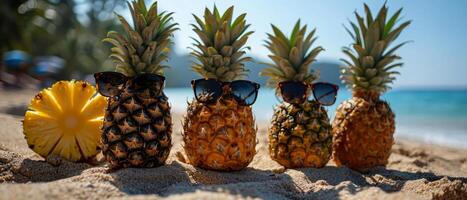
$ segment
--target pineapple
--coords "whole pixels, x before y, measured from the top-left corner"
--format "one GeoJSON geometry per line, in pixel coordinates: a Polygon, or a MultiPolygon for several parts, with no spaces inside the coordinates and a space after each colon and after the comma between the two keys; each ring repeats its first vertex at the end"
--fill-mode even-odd
{"type": "Polygon", "coordinates": [[[389,84],[395,80],[394,75],[399,73],[393,69],[403,66],[401,62],[394,62],[402,58],[394,54],[396,50],[406,43],[402,43],[391,47],[393,42],[410,23],[410,20],[396,26],[402,9],[398,10],[395,14],[387,18],[388,8],[384,4],[375,19],[365,3],[366,20],[355,11],[358,25],[350,21],[353,31],[347,30],[354,40],[353,49],[346,48],[342,50],[351,60],[342,60],[346,63],[341,72],[341,79],[352,91],[352,98],[343,102],[338,106],[333,124],[333,156],[335,163],[339,166],[344,165],[357,170],[361,170],[376,166],[385,166],[388,162],[391,148],[394,142],[393,135],[395,128],[395,116],[388,103],[380,99],[380,95],[390,89],[389,84]]]}
{"type": "MultiPolygon", "coordinates": [[[[153,167],[163,165],[169,154],[171,146],[172,123],[168,99],[162,91],[160,97],[154,97],[146,94],[160,91],[147,91],[143,93],[136,93],[131,90],[132,83],[130,79],[125,85],[121,94],[116,98],[109,98],[109,102],[105,112],[104,124],[102,130],[102,150],[106,159],[110,164],[112,168],[125,167],[153,167]]],[[[158,12],[156,2],[147,10],[143,0],[138,0],[128,4],[133,20],[132,28],[122,16],[117,15],[126,33],[126,37],[111,30],[104,41],[113,45],[111,57],[116,65],[116,71],[124,74],[129,77],[134,77],[141,74],[148,73],[163,75],[163,69],[167,67],[160,63],[167,60],[167,55],[172,36],[177,24],[172,23],[172,13],[158,12]]]]}
{"type": "MultiPolygon", "coordinates": [[[[226,171],[241,170],[251,162],[256,152],[256,129],[251,107],[239,105],[234,99],[227,95],[223,95],[214,104],[202,104],[194,99],[189,103],[183,126],[184,130],[183,136],[184,148],[190,164],[206,169],[226,171]]],[[[221,16],[216,6],[212,12],[206,7],[203,21],[194,14],[197,24],[192,27],[201,40],[194,40],[197,50],[193,49],[192,55],[198,59],[198,63],[193,64],[192,69],[205,78],[212,78],[227,82],[233,81],[245,76],[247,72],[244,63],[252,58],[245,56],[244,46],[248,38],[253,32],[245,32],[249,26],[245,20],[245,13],[233,20],[232,15],[234,9],[232,5],[221,16]]]]}
{"type": "Polygon", "coordinates": [[[25,114],[23,125],[23,131],[29,147],[35,152],[45,158],[50,155],[56,155],[73,162],[80,161],[85,161],[93,157],[98,153],[98,149],[100,134],[106,101],[104,97],[96,94],[96,90],[91,84],[81,81],[59,81],[50,88],[40,91],[31,102],[25,114]]]}
{"type": "MultiPolygon", "coordinates": [[[[269,150],[271,158],[286,168],[314,167],[316,168],[323,167],[329,161],[331,153],[331,145],[332,139],[330,122],[326,111],[319,103],[314,100],[308,100],[301,104],[291,104],[284,102],[275,107],[269,132],[269,150]]],[[[315,57],[324,49],[320,46],[310,49],[316,38],[314,37],[315,29],[307,34],[307,26],[300,26],[300,20],[295,25],[289,39],[276,26],[272,25],[274,35],[268,33],[268,39],[265,46],[272,52],[269,56],[273,62],[272,64],[265,63],[270,67],[263,69],[260,75],[269,77],[268,86],[276,87],[280,81],[299,81],[309,84],[318,78],[318,74],[310,70],[310,65],[315,61],[315,57]]],[[[280,94],[278,87],[276,93],[280,94]]]]}

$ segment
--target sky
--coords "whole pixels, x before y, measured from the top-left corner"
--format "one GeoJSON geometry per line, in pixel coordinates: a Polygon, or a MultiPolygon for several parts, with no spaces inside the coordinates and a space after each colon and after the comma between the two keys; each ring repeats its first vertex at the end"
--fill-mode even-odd
{"type": "MultiPolygon", "coordinates": [[[[251,30],[255,31],[247,43],[251,48],[250,55],[261,58],[267,59],[268,50],[263,46],[266,32],[271,32],[270,23],[274,24],[288,34],[298,19],[309,26],[317,28],[318,39],[316,44],[323,46],[326,50],[317,57],[318,60],[339,62],[338,59],[344,56],[341,50],[343,46],[347,46],[353,42],[342,26],[348,24],[348,20],[355,21],[353,11],[363,12],[363,3],[367,2],[375,14],[384,1],[380,0],[363,1],[351,0],[329,0],[325,1],[309,0],[256,0],[252,1],[242,0],[159,0],[159,7],[164,10],[175,12],[174,19],[180,26],[180,30],[175,35],[175,50],[182,53],[188,53],[194,34],[189,24],[194,23],[192,13],[201,17],[205,7],[212,8],[214,3],[222,12],[231,5],[235,6],[234,17],[247,12],[246,21],[251,24],[251,30]]],[[[401,48],[398,52],[405,64],[400,70],[401,75],[395,82],[395,87],[467,87],[467,26],[467,1],[461,0],[452,0],[448,1],[442,0],[388,0],[387,4],[391,14],[401,7],[405,8],[402,14],[404,20],[412,20],[412,24],[398,37],[398,42],[413,41],[401,48]]],[[[129,13],[124,14],[129,18],[129,13]]]]}

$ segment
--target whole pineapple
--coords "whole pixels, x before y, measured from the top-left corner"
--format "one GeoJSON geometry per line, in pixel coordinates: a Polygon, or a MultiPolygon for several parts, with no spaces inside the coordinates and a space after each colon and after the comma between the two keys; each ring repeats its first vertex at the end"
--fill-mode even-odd
{"type": "MultiPolygon", "coordinates": [[[[228,171],[233,170],[239,170],[247,166],[252,160],[256,152],[256,129],[251,107],[239,105],[234,99],[227,95],[223,95],[214,104],[203,104],[194,100],[188,103],[188,107],[183,126],[184,130],[184,148],[189,161],[192,165],[207,169],[228,171]]],[[[195,40],[196,49],[191,54],[199,61],[192,66],[193,70],[205,78],[214,78],[227,83],[245,76],[247,71],[243,62],[250,60],[250,57],[244,57],[244,46],[251,32],[246,32],[248,26],[245,20],[246,13],[241,15],[232,22],[233,7],[228,8],[221,16],[215,6],[213,12],[206,8],[204,15],[204,21],[194,15],[197,25],[193,25],[193,29],[201,40],[195,40]]]]}
{"type": "MultiPolygon", "coordinates": [[[[326,111],[319,103],[314,100],[308,100],[301,104],[291,104],[284,102],[275,107],[269,132],[269,150],[271,158],[280,164],[287,168],[312,167],[323,167],[329,161],[331,153],[331,145],[332,139],[330,122],[326,111]]],[[[309,84],[319,77],[310,69],[310,65],[315,61],[315,57],[324,49],[320,46],[310,49],[316,38],[314,37],[315,29],[307,34],[307,29],[306,25],[302,27],[298,21],[288,39],[276,26],[272,25],[274,34],[268,34],[268,39],[266,42],[266,46],[272,54],[269,56],[273,62],[269,67],[262,70],[261,75],[270,77],[268,81],[268,85],[276,87],[279,82],[286,81],[297,81],[309,84]]],[[[279,90],[276,94],[280,95],[279,90]]]]}
{"type": "MultiPolygon", "coordinates": [[[[151,167],[163,165],[169,154],[171,146],[172,123],[168,98],[161,91],[161,96],[155,97],[145,94],[159,92],[157,91],[147,91],[143,93],[135,93],[129,88],[132,84],[131,79],[125,85],[121,94],[116,98],[110,98],[105,114],[102,137],[102,150],[105,157],[112,167],[151,167]]],[[[124,74],[130,78],[145,73],[162,74],[165,67],[160,63],[167,60],[168,47],[171,42],[172,33],[177,29],[175,23],[171,23],[173,13],[157,12],[157,1],[147,10],[143,0],[138,0],[128,4],[133,20],[132,28],[122,16],[117,15],[126,33],[126,37],[112,31],[108,32],[108,37],[104,41],[113,44],[111,57],[116,65],[116,71],[124,74]]]]}
{"type": "Polygon", "coordinates": [[[387,18],[388,8],[384,4],[375,19],[365,3],[366,20],[355,11],[358,25],[350,21],[353,31],[347,30],[354,40],[353,49],[344,48],[343,52],[349,57],[351,61],[343,60],[347,65],[342,70],[341,80],[353,91],[352,98],[338,106],[333,124],[333,133],[334,137],[333,146],[333,158],[338,166],[344,165],[354,169],[360,170],[376,166],[385,166],[388,162],[391,148],[394,142],[393,135],[395,128],[395,116],[387,102],[380,100],[379,96],[390,88],[389,84],[395,80],[394,75],[399,73],[393,69],[402,66],[402,62],[394,62],[401,58],[393,53],[406,43],[390,46],[400,34],[411,22],[407,21],[396,27],[402,9],[398,10],[393,16],[387,18]]]}

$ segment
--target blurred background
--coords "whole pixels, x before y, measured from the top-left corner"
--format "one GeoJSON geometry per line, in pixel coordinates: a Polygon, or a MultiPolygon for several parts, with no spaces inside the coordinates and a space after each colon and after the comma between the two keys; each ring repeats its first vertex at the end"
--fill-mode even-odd
{"type": "MultiPolygon", "coordinates": [[[[421,0],[401,1],[387,1],[391,13],[403,6],[403,19],[413,21],[409,28],[402,33],[398,41],[413,41],[400,49],[399,53],[405,64],[400,70],[400,75],[394,85],[394,89],[382,97],[390,103],[396,114],[397,124],[397,137],[405,137],[427,142],[467,148],[467,100],[467,65],[464,60],[467,56],[467,11],[467,1],[459,0],[446,1],[440,0],[425,1],[421,0]]],[[[17,91],[21,89],[36,89],[49,86],[57,80],[70,79],[82,79],[92,81],[92,74],[99,71],[113,70],[112,64],[107,58],[109,54],[108,47],[101,42],[109,30],[122,31],[114,15],[115,11],[130,19],[130,15],[124,0],[3,0],[0,5],[0,59],[0,83],[5,91],[17,91]]],[[[235,16],[248,12],[247,21],[251,24],[251,30],[255,31],[248,42],[251,47],[249,54],[256,61],[246,64],[251,71],[249,79],[263,84],[265,80],[257,75],[263,66],[259,63],[268,61],[267,57],[268,51],[262,44],[272,23],[288,32],[299,18],[310,27],[316,27],[319,38],[316,42],[327,50],[318,56],[318,61],[312,68],[321,72],[321,80],[339,84],[339,58],[343,57],[341,47],[349,45],[352,41],[342,26],[354,19],[353,11],[363,12],[363,1],[315,1],[303,0],[289,1],[283,0],[227,1],[159,0],[159,8],[174,12],[174,20],[180,24],[180,31],[176,32],[169,63],[171,68],[166,71],[167,81],[167,92],[175,111],[184,112],[186,107],[186,101],[192,99],[192,92],[189,87],[190,80],[199,77],[189,69],[193,60],[188,55],[193,35],[190,26],[194,21],[192,13],[201,15],[205,7],[212,7],[215,3],[221,11],[235,4],[235,16]]],[[[272,90],[263,88],[254,107],[258,121],[268,121],[272,114],[272,107],[278,102],[272,90]]],[[[351,96],[342,84],[336,105],[351,96]]],[[[384,0],[366,1],[375,12],[383,4],[384,0]]],[[[336,106],[328,107],[331,119],[336,106]]]]}

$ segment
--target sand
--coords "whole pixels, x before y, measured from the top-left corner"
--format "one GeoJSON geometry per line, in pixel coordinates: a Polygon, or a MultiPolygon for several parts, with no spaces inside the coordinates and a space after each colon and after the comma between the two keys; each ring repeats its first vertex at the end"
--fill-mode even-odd
{"type": "Polygon", "coordinates": [[[244,170],[230,173],[210,171],[199,169],[178,160],[182,152],[181,145],[181,128],[180,123],[183,113],[174,113],[173,148],[166,166],[148,169],[124,169],[112,171],[103,163],[88,164],[84,163],[72,163],[51,157],[47,162],[28,148],[22,134],[21,121],[25,106],[34,93],[30,91],[18,92],[0,92],[0,199],[175,199],[398,199],[467,199],[467,150],[443,147],[403,140],[396,141],[387,167],[378,167],[361,173],[345,167],[337,167],[331,161],[326,167],[319,169],[310,168],[302,169],[284,169],[269,158],[267,151],[267,122],[259,122],[257,153],[252,163],[244,170]]]}

